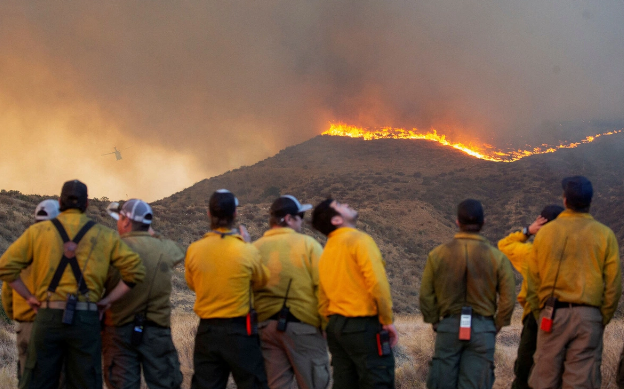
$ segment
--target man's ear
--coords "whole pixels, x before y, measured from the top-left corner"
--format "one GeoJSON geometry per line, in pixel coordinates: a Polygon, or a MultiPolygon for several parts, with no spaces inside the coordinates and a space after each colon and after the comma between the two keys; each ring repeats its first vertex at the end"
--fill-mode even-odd
{"type": "Polygon", "coordinates": [[[567,200],[565,196],[563,198],[563,202],[564,208],[568,208],[567,205],[567,200]]]}
{"type": "Polygon", "coordinates": [[[455,222],[456,226],[459,227],[460,227],[460,224],[458,219],[456,219],[455,222]]]}
{"type": "Polygon", "coordinates": [[[342,225],[344,221],[343,217],[340,215],[336,215],[332,217],[331,220],[332,225],[337,226],[342,225]]]}
{"type": "Polygon", "coordinates": [[[210,210],[207,210],[207,215],[209,219],[211,219],[211,215],[210,210]]]}

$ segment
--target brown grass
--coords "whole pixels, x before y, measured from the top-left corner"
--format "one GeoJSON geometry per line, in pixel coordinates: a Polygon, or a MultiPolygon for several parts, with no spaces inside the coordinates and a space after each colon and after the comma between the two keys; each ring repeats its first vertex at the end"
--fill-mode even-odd
{"type": "MultiPolygon", "coordinates": [[[[396,321],[400,336],[400,342],[395,351],[397,389],[425,388],[425,382],[428,370],[428,363],[432,355],[435,338],[430,326],[424,323],[420,316],[399,316],[396,321]]],[[[519,311],[514,317],[512,325],[503,329],[497,337],[497,347],[495,356],[496,374],[495,389],[509,388],[513,379],[513,365],[515,358],[521,329],[519,311]]],[[[192,358],[195,334],[198,323],[197,317],[192,313],[176,311],[172,319],[173,338],[178,351],[184,380],[182,388],[189,388],[193,371],[192,358]]],[[[602,372],[603,382],[602,388],[616,389],[615,375],[624,337],[624,320],[618,319],[610,324],[605,331],[602,372]]],[[[0,389],[16,387],[16,356],[14,330],[12,325],[1,324],[0,329],[0,389]]],[[[236,388],[231,381],[229,388],[236,388]]]]}

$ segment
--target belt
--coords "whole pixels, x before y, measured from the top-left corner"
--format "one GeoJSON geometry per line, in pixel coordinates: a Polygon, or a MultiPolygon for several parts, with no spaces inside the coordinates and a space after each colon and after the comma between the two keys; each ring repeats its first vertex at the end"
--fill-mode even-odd
{"type": "MultiPolygon", "coordinates": [[[[286,321],[289,322],[297,323],[301,323],[302,321],[300,320],[290,312],[288,312],[287,319],[286,321]]],[[[268,318],[268,320],[279,320],[280,312],[279,312],[268,318]]]]}
{"type": "MultiPolygon", "coordinates": [[[[41,308],[58,309],[66,309],[66,301],[45,301],[41,303],[41,308]]],[[[95,303],[87,302],[77,302],[75,310],[92,311],[96,311],[99,309],[95,303]]]]}
{"type": "Polygon", "coordinates": [[[555,308],[558,309],[568,308],[581,307],[591,307],[596,308],[596,307],[591,305],[580,303],[570,303],[561,301],[557,301],[555,304],[555,308]]]}
{"type": "Polygon", "coordinates": [[[225,318],[209,318],[205,319],[203,318],[199,321],[206,324],[221,326],[235,324],[239,324],[246,325],[246,316],[241,316],[243,317],[225,318]]]}

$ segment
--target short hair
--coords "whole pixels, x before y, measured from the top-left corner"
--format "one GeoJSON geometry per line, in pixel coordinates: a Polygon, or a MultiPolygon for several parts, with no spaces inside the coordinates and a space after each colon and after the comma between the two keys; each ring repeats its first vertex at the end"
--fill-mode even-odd
{"type": "Polygon", "coordinates": [[[571,177],[567,177],[562,180],[562,187],[564,191],[564,196],[566,199],[566,203],[567,207],[577,212],[582,212],[587,213],[589,211],[593,194],[593,188],[591,182],[586,177],[580,176],[575,176],[571,177]]]}
{"type": "Polygon", "coordinates": [[[312,224],[313,228],[325,235],[328,235],[338,227],[332,224],[331,219],[335,216],[340,216],[340,213],[335,210],[331,205],[335,200],[331,198],[327,198],[327,199],[318,204],[314,209],[312,215],[312,224]]]}
{"type": "Polygon", "coordinates": [[[211,229],[222,228],[231,228],[234,222],[234,218],[238,202],[235,196],[230,192],[226,190],[218,190],[211,195],[209,202],[211,229]]]}
{"type": "Polygon", "coordinates": [[[541,211],[540,216],[544,217],[549,222],[557,218],[560,213],[564,211],[564,208],[558,205],[553,204],[549,205],[548,205],[541,211]]]}
{"type": "Polygon", "coordinates": [[[461,230],[467,232],[478,232],[481,230],[484,223],[484,214],[482,205],[478,200],[470,199],[466,199],[459,204],[457,210],[457,217],[461,230]]]}
{"type": "Polygon", "coordinates": [[[137,231],[146,232],[149,230],[150,226],[150,224],[146,224],[138,221],[135,221],[131,220],[131,230],[133,231],[137,231]]]}

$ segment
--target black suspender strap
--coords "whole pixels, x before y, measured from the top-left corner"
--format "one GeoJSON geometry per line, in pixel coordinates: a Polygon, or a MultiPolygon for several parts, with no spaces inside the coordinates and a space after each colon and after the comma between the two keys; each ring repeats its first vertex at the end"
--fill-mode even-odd
{"type": "Polygon", "coordinates": [[[79,231],[71,241],[65,229],[57,218],[51,220],[51,221],[59,233],[64,243],[64,252],[59,264],[49,285],[48,292],[54,293],[68,264],[69,264],[73,274],[78,283],[78,290],[83,294],[88,293],[88,289],[84,280],[84,278],[75,255],[75,250],[78,244],[84,236],[96,223],[90,219],[79,231]]]}

